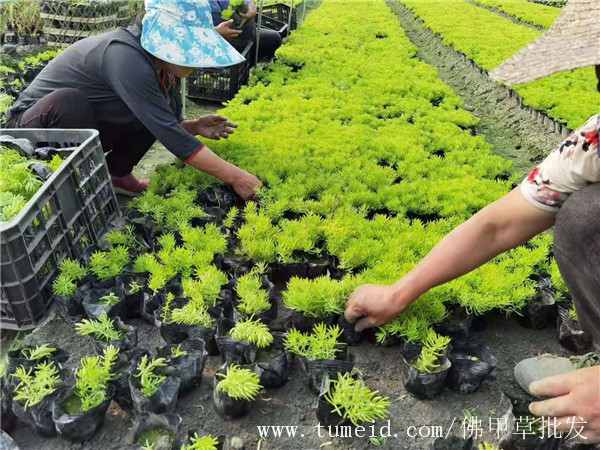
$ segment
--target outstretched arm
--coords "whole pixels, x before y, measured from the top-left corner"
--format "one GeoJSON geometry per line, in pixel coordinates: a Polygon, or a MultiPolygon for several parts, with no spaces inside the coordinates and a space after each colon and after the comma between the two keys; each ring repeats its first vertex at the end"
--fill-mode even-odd
{"type": "Polygon", "coordinates": [[[357,330],[384,324],[400,314],[406,307],[429,289],[459,277],[477,268],[501,253],[522,244],[543,231],[554,225],[554,214],[540,210],[525,199],[518,187],[504,197],[485,208],[450,233],[416,266],[408,274],[391,286],[366,285],[358,287],[351,295],[345,311],[345,316],[349,322],[354,323],[357,330]]]}

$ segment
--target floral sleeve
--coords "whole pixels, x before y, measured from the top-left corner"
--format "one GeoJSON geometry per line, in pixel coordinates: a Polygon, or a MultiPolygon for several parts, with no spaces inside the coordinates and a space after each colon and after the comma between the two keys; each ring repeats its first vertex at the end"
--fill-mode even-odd
{"type": "Polygon", "coordinates": [[[535,206],[540,209],[551,212],[556,212],[571,194],[589,184],[600,182],[600,151],[599,144],[600,122],[600,114],[589,119],[584,125],[574,132],[549,155],[539,166],[535,168],[521,184],[521,190],[524,196],[535,206]]]}

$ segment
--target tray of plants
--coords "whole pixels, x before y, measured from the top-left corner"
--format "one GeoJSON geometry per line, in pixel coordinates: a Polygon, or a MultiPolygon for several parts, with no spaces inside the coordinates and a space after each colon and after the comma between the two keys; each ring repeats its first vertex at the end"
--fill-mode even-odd
{"type": "Polygon", "coordinates": [[[2,161],[1,168],[3,184],[0,230],[1,273],[0,326],[5,329],[29,329],[35,327],[45,316],[52,303],[52,284],[62,260],[69,258],[76,259],[82,256],[85,247],[99,242],[108,231],[120,213],[98,136],[98,132],[94,130],[34,129],[5,129],[0,138],[2,161]]]}

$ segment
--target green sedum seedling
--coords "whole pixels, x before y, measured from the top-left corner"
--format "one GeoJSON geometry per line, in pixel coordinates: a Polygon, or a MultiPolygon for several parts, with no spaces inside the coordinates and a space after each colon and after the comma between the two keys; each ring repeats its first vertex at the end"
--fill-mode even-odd
{"type": "Polygon", "coordinates": [[[56,392],[60,382],[59,372],[54,363],[50,361],[48,362],[43,362],[31,368],[27,372],[23,366],[19,366],[11,376],[19,380],[19,382],[14,390],[13,400],[22,403],[25,410],[29,407],[34,406],[40,402],[47,396],[56,392]]]}
{"type": "Polygon", "coordinates": [[[268,326],[257,319],[252,321],[252,317],[239,322],[229,331],[230,335],[233,339],[254,344],[259,348],[267,348],[273,341],[273,337],[269,330],[268,326]]]}
{"type": "Polygon", "coordinates": [[[334,360],[336,356],[341,350],[339,347],[340,343],[338,340],[341,335],[342,331],[337,325],[333,326],[326,326],[323,322],[314,326],[312,334],[306,333],[302,333],[293,327],[289,332],[284,342],[286,350],[295,354],[316,360],[334,360]]]}
{"type": "Polygon", "coordinates": [[[218,373],[215,375],[221,379],[217,385],[216,390],[218,392],[224,392],[231,397],[237,400],[243,399],[249,401],[253,401],[256,397],[262,387],[259,382],[259,376],[255,373],[248,369],[243,368],[235,364],[231,364],[227,369],[226,374],[218,373]]]}
{"type": "Polygon", "coordinates": [[[354,379],[350,373],[345,374],[338,374],[337,380],[330,380],[330,387],[328,392],[324,398],[332,407],[332,412],[335,412],[345,419],[350,420],[354,425],[358,426],[362,423],[370,423],[375,420],[383,419],[389,416],[388,409],[390,405],[389,398],[378,396],[378,391],[372,391],[367,387],[363,385],[362,381],[354,379]]]}
{"type": "Polygon", "coordinates": [[[174,358],[180,357],[188,355],[188,352],[181,349],[181,345],[176,346],[178,347],[172,347],[171,350],[171,356],[174,358]]]}
{"type": "Polygon", "coordinates": [[[57,349],[49,346],[48,344],[44,344],[33,348],[24,348],[20,351],[24,357],[29,360],[37,360],[42,358],[51,356],[55,353],[57,349]]]}
{"type": "Polygon", "coordinates": [[[271,306],[268,291],[262,287],[262,283],[261,276],[266,272],[266,264],[262,263],[254,267],[250,273],[240,276],[237,283],[236,290],[240,301],[237,308],[240,312],[246,315],[251,315],[268,310],[271,306]]]}
{"type": "Polygon", "coordinates": [[[146,397],[150,397],[155,394],[158,388],[168,377],[156,373],[157,369],[167,366],[165,358],[157,358],[150,360],[147,355],[144,355],[138,365],[135,377],[139,378],[142,392],[146,397]]]}
{"type": "Polygon", "coordinates": [[[75,394],[79,402],[68,405],[67,412],[72,414],[85,412],[101,404],[106,398],[108,383],[114,376],[113,367],[116,362],[119,350],[114,347],[109,345],[104,351],[102,356],[97,356],[91,357],[87,356],[82,359],[80,367],[76,372],[76,387],[75,394]]]}
{"type": "Polygon", "coordinates": [[[100,304],[107,307],[111,307],[116,305],[120,302],[120,298],[114,293],[112,292],[100,298],[99,301],[100,304]]]}
{"type": "Polygon", "coordinates": [[[199,436],[195,433],[190,439],[190,444],[183,444],[180,450],[217,450],[219,443],[218,439],[211,436],[213,435],[203,436],[199,436]]]}
{"type": "Polygon", "coordinates": [[[440,365],[439,360],[450,343],[451,339],[448,337],[439,335],[431,329],[428,332],[427,337],[423,343],[423,347],[420,355],[412,364],[421,374],[434,372],[440,365]]]}
{"type": "Polygon", "coordinates": [[[83,336],[92,336],[99,341],[107,344],[120,339],[123,337],[123,332],[115,328],[113,319],[109,318],[106,313],[102,313],[97,320],[88,319],[84,319],[79,323],[75,325],[77,333],[83,336]]]}

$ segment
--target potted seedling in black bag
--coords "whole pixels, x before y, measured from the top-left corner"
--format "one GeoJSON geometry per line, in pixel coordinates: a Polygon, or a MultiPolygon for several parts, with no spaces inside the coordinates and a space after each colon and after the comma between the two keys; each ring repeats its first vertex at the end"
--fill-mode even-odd
{"type": "Polygon", "coordinates": [[[237,280],[235,289],[237,294],[238,299],[236,307],[236,311],[243,317],[253,316],[259,319],[273,319],[277,314],[276,302],[274,298],[273,287],[264,274],[266,270],[266,264],[258,264],[247,274],[240,276],[237,280]]]}
{"type": "Polygon", "coordinates": [[[80,300],[80,296],[75,297],[75,293],[87,283],[89,288],[91,285],[91,281],[87,275],[87,269],[82,266],[79,262],[69,259],[64,259],[59,266],[60,273],[54,280],[52,284],[54,297],[59,309],[60,314],[66,319],[74,317],[80,317],[85,313],[80,300]]]}
{"type": "Polygon", "coordinates": [[[322,323],[330,324],[334,322],[335,316],[343,313],[348,296],[352,291],[353,284],[351,279],[343,280],[334,280],[328,277],[320,277],[310,280],[293,277],[288,283],[283,295],[284,304],[293,311],[291,318],[291,326],[301,331],[310,331],[315,324],[322,323]]]}
{"type": "Polygon", "coordinates": [[[288,337],[286,333],[272,332],[273,341],[267,348],[259,349],[255,361],[256,365],[256,369],[260,377],[260,383],[265,389],[282,387],[288,380],[288,375],[292,362],[292,354],[287,351],[285,347],[285,339],[288,337]]]}
{"type": "Polygon", "coordinates": [[[44,345],[32,346],[27,346],[14,350],[9,350],[7,354],[8,374],[14,373],[17,367],[22,366],[26,371],[42,362],[49,361],[54,361],[58,363],[63,363],[69,358],[65,351],[52,347],[48,344],[42,344],[44,345]]]}
{"type": "Polygon", "coordinates": [[[160,358],[150,359],[148,355],[144,355],[138,364],[130,379],[130,386],[134,409],[139,414],[150,412],[157,414],[173,411],[177,401],[180,384],[180,379],[176,377],[176,370],[168,367],[166,358],[160,358]]]}
{"type": "Polygon", "coordinates": [[[295,329],[289,331],[284,344],[288,351],[299,356],[303,367],[309,378],[309,385],[315,392],[319,392],[322,384],[322,380],[325,375],[333,377],[340,373],[344,374],[351,371],[354,366],[354,357],[348,351],[347,346],[339,341],[341,331],[338,326],[327,326],[322,323],[315,326],[312,333],[302,333],[295,329]]]}
{"type": "Polygon", "coordinates": [[[81,361],[81,367],[75,372],[75,385],[60,394],[53,404],[52,417],[59,434],[71,440],[81,441],[89,439],[94,435],[102,424],[109,405],[115,392],[115,386],[108,382],[114,377],[114,367],[118,356],[119,350],[112,346],[107,346],[102,356],[84,357],[81,361]]]}
{"type": "Polygon", "coordinates": [[[126,317],[126,305],[124,300],[125,294],[124,289],[119,287],[104,289],[90,289],[85,296],[82,303],[87,316],[92,319],[98,319],[103,313],[110,317],[117,317],[123,321],[126,317]]]}
{"type": "Polygon", "coordinates": [[[568,310],[562,307],[558,306],[558,318],[557,322],[558,340],[561,345],[565,348],[575,352],[583,352],[589,349],[592,344],[592,340],[591,336],[580,328],[579,321],[575,308],[575,304],[571,304],[568,310]]]}
{"type": "Polygon", "coordinates": [[[34,367],[27,370],[22,367],[18,367],[12,377],[19,381],[14,389],[13,404],[13,411],[20,420],[30,425],[38,432],[44,436],[50,437],[56,435],[56,431],[52,417],[52,403],[58,394],[58,390],[61,384],[61,380],[59,375],[59,371],[53,361],[43,362],[34,367]]]}
{"type": "Polygon", "coordinates": [[[127,438],[128,442],[131,444],[131,448],[135,450],[181,450],[181,442],[179,429],[183,419],[176,413],[155,414],[150,413],[139,416],[127,438]]]}
{"type": "Polygon", "coordinates": [[[120,283],[116,283],[116,277],[122,274],[125,268],[130,262],[130,258],[128,250],[125,246],[118,245],[105,252],[99,251],[92,252],[89,261],[90,271],[95,275],[95,281],[94,288],[104,289],[118,286],[120,283]]]}
{"type": "Polygon", "coordinates": [[[378,396],[378,391],[372,391],[364,385],[361,379],[355,377],[350,373],[338,374],[336,378],[331,379],[327,376],[323,378],[316,415],[320,422],[327,426],[334,426],[349,422],[356,426],[366,423],[371,425],[372,421],[388,418],[390,402],[387,397],[378,396]]]}
{"type": "Polygon", "coordinates": [[[216,355],[219,351],[215,340],[215,336],[217,331],[217,321],[222,318],[223,312],[220,307],[207,307],[202,298],[175,298],[173,294],[168,294],[164,307],[157,312],[161,335],[166,342],[170,344],[178,344],[189,338],[200,339],[204,340],[208,354],[212,356],[216,355]]]}
{"type": "Polygon", "coordinates": [[[429,330],[427,337],[424,342],[420,356],[412,360],[406,360],[403,356],[401,358],[405,389],[418,398],[432,398],[438,395],[444,389],[451,364],[447,357],[446,353],[451,340],[447,337],[438,335],[435,331],[429,330]]]}
{"type": "Polygon", "coordinates": [[[226,21],[233,20],[233,27],[239,29],[243,27],[247,20],[240,14],[245,14],[249,11],[247,5],[244,0],[231,0],[227,9],[223,10],[221,14],[222,19],[226,21]]]}
{"type": "Polygon", "coordinates": [[[200,385],[205,362],[207,356],[204,341],[200,340],[188,339],[181,344],[175,345],[168,345],[157,350],[158,356],[166,359],[168,366],[173,367],[176,371],[176,375],[180,380],[180,392],[185,391],[192,387],[200,385]]]}
{"type": "Polygon", "coordinates": [[[214,392],[213,396],[215,405],[218,411],[227,418],[231,419],[245,415],[249,413],[256,398],[261,388],[258,375],[254,371],[236,364],[230,364],[226,363],[216,373],[214,379],[214,392]]]}
{"type": "Polygon", "coordinates": [[[217,335],[216,339],[223,362],[234,362],[238,364],[253,364],[258,348],[267,348],[273,341],[273,337],[267,326],[259,320],[253,320],[249,318],[236,323],[230,319],[224,318],[219,323],[217,329],[217,335]]]}
{"type": "Polygon", "coordinates": [[[133,327],[126,325],[118,318],[109,318],[104,312],[97,320],[85,319],[75,325],[77,333],[83,336],[89,336],[94,346],[98,352],[102,352],[109,344],[119,349],[124,351],[132,349],[137,343],[137,330],[133,327]]]}

